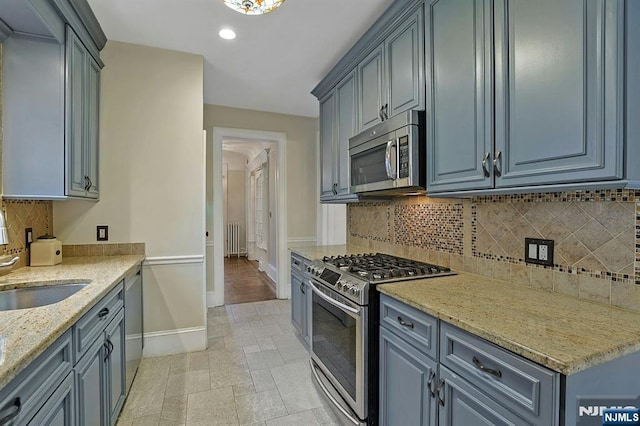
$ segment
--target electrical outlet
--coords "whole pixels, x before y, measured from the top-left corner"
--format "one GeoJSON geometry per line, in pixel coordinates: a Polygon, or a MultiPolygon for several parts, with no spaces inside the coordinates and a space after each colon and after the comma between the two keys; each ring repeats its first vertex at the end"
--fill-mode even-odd
{"type": "Polygon", "coordinates": [[[25,246],[28,250],[30,247],[30,245],[33,241],[33,233],[32,228],[25,228],[25,246]]]}
{"type": "Polygon", "coordinates": [[[104,225],[98,225],[97,227],[97,231],[96,240],[99,241],[108,241],[108,226],[104,225]]]}
{"type": "Polygon", "coordinates": [[[530,238],[525,238],[525,262],[539,264],[549,266],[553,266],[554,240],[530,238]]]}

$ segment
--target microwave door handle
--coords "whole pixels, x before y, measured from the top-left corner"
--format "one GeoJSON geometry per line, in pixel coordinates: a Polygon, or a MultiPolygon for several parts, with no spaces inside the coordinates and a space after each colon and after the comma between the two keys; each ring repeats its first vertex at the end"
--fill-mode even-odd
{"type": "Polygon", "coordinates": [[[393,180],[397,180],[397,150],[393,149],[393,159],[392,156],[392,148],[395,148],[396,140],[389,140],[387,143],[385,157],[385,162],[386,172],[389,179],[393,180]]]}

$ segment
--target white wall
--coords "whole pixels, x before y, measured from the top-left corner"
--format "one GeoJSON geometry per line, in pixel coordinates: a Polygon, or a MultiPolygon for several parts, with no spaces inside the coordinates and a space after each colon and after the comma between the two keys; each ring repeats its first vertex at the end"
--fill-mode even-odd
{"type": "Polygon", "coordinates": [[[118,42],[109,41],[101,54],[106,65],[101,76],[100,129],[100,177],[101,193],[99,202],[69,201],[54,203],[54,228],[58,237],[66,244],[95,243],[96,225],[108,225],[110,242],[145,242],[148,261],[144,266],[145,324],[151,355],[182,350],[197,350],[206,348],[206,321],[204,267],[205,181],[203,127],[203,57],[196,55],[118,42]],[[185,344],[184,334],[191,336],[185,344]]]}

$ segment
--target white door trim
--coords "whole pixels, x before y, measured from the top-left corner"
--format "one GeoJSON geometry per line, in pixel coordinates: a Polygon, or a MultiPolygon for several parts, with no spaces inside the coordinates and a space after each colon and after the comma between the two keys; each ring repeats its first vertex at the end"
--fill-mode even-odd
{"type": "Polygon", "coordinates": [[[290,297],[287,276],[287,172],[286,168],[287,164],[286,149],[287,140],[286,133],[232,128],[213,127],[212,149],[213,193],[213,252],[214,273],[213,284],[215,305],[220,306],[224,304],[224,227],[222,214],[214,214],[223,211],[222,158],[222,151],[223,140],[228,142],[234,140],[246,142],[252,141],[271,142],[276,143],[277,159],[276,182],[277,226],[277,269],[276,296],[281,299],[290,297]]]}

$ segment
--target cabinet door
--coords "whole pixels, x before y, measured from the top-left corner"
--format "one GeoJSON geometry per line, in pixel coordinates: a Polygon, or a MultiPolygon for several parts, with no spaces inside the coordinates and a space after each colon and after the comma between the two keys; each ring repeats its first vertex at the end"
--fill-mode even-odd
{"type": "Polygon", "coordinates": [[[384,86],[384,45],[380,45],[358,65],[358,96],[357,100],[358,108],[358,118],[359,122],[358,131],[361,131],[371,126],[381,122],[380,112],[386,101],[386,89],[384,86]]]}
{"type": "Polygon", "coordinates": [[[107,425],[106,398],[106,369],[105,364],[107,360],[105,355],[107,354],[104,344],[104,339],[101,335],[94,342],[76,365],[77,416],[78,424],[85,425],[107,425]]]}
{"type": "Polygon", "coordinates": [[[426,66],[429,79],[427,83],[427,188],[429,192],[490,188],[494,185],[490,174],[491,155],[493,148],[492,28],[490,16],[493,4],[488,0],[434,0],[427,3],[426,18],[426,66]]]}
{"type": "Polygon", "coordinates": [[[85,172],[85,150],[83,146],[86,139],[85,128],[86,112],[85,91],[87,74],[86,69],[88,53],[83,44],[71,28],[67,26],[67,54],[66,73],[67,77],[66,86],[66,140],[67,156],[66,160],[67,195],[84,197],[86,192],[87,176],[85,172]]]}
{"type": "Polygon", "coordinates": [[[388,113],[389,117],[411,109],[424,109],[425,88],[424,71],[424,28],[423,19],[424,13],[422,5],[412,16],[408,17],[398,29],[386,40],[385,57],[387,65],[386,72],[386,78],[389,92],[388,99],[388,113]]]}
{"type": "Polygon", "coordinates": [[[508,2],[501,0],[495,2],[496,155],[501,154],[497,165],[496,186],[510,186],[616,179],[622,178],[623,128],[623,12],[624,2],[597,0],[542,0],[538,1],[514,0],[508,2]]]}
{"type": "Polygon", "coordinates": [[[117,317],[113,319],[105,331],[105,339],[108,349],[107,364],[106,362],[107,372],[108,406],[109,424],[114,425],[116,421],[124,402],[126,390],[126,381],[125,374],[126,370],[125,359],[125,335],[124,312],[121,310],[117,317]]]}
{"type": "Polygon", "coordinates": [[[86,137],[84,147],[86,152],[85,159],[85,173],[89,179],[88,189],[86,195],[89,198],[98,198],[99,194],[99,111],[100,67],[90,55],[87,55],[87,82],[85,102],[86,130],[86,137]]]}
{"type": "Polygon", "coordinates": [[[349,171],[350,167],[349,154],[349,139],[356,134],[356,110],[355,106],[356,96],[356,89],[355,72],[351,72],[336,88],[337,126],[337,138],[335,147],[337,150],[336,174],[337,189],[338,196],[350,193],[350,176],[349,171]]]}
{"type": "Polygon", "coordinates": [[[29,423],[29,425],[38,426],[44,425],[51,426],[75,426],[75,396],[74,392],[75,388],[73,372],[70,372],[64,380],[35,416],[29,423]]]}
{"type": "Polygon", "coordinates": [[[445,367],[440,366],[440,377],[444,382],[444,386],[439,395],[443,403],[439,408],[439,417],[438,422],[439,426],[458,426],[481,425],[510,426],[529,424],[497,404],[501,401],[494,401],[474,388],[471,384],[445,367]]]}
{"type": "Polygon", "coordinates": [[[320,145],[321,167],[321,201],[334,198],[335,183],[334,166],[336,161],[334,144],[336,135],[335,134],[336,109],[335,106],[335,92],[332,91],[329,95],[320,101],[320,145]]]}
{"type": "Polygon", "coordinates": [[[296,274],[291,273],[291,302],[292,306],[291,310],[292,314],[292,323],[299,333],[303,334],[303,318],[304,304],[305,300],[302,288],[303,284],[302,279],[296,274]]]}
{"type": "Polygon", "coordinates": [[[436,419],[436,407],[435,398],[431,397],[429,388],[430,384],[435,387],[436,383],[435,379],[437,366],[436,362],[388,330],[384,327],[380,327],[380,425],[435,425],[436,419]]]}

